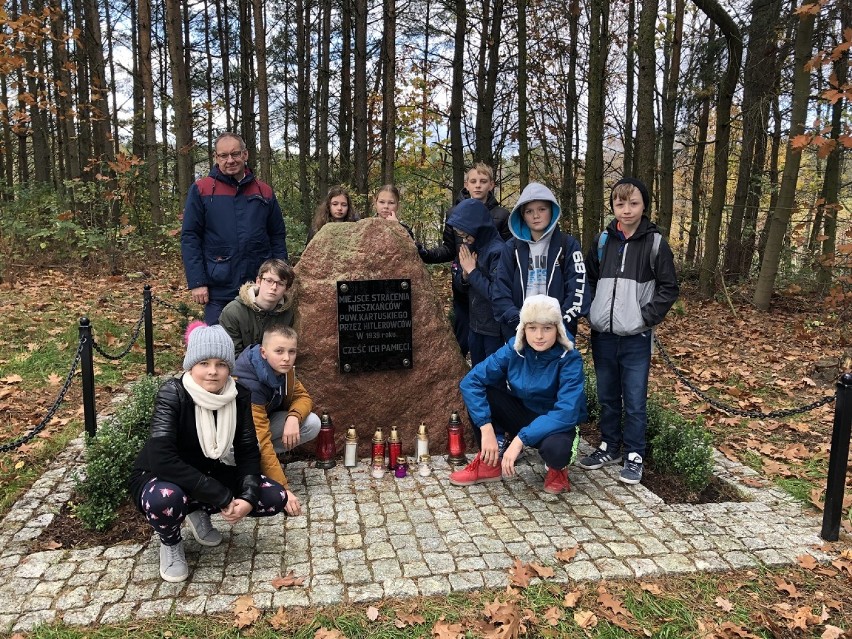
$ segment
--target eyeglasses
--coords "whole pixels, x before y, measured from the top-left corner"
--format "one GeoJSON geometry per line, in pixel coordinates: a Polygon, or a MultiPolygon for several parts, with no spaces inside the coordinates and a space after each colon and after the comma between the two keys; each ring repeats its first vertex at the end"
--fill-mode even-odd
{"type": "Polygon", "coordinates": [[[456,230],[454,232],[457,237],[462,241],[464,242],[468,240],[473,240],[474,236],[471,235],[462,231],[456,230]]]}
{"type": "Polygon", "coordinates": [[[245,151],[241,150],[239,151],[233,151],[229,153],[216,153],[216,157],[220,160],[226,160],[230,157],[232,159],[240,159],[245,151]]]}
{"type": "Polygon", "coordinates": [[[274,288],[279,287],[285,287],[285,282],[272,278],[264,277],[260,279],[269,286],[274,288]]]}

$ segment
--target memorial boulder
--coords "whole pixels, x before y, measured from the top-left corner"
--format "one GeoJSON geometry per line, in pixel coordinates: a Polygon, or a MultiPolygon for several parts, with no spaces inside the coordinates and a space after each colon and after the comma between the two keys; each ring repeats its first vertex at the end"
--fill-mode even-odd
{"type": "MultiPolygon", "coordinates": [[[[354,426],[358,432],[358,457],[369,457],[374,431],[380,426],[387,438],[392,425],[396,427],[403,444],[403,455],[413,455],[418,426],[422,422],[428,426],[431,455],[447,454],[447,422],[454,409],[467,420],[458,384],[468,369],[455,340],[439,296],[411,238],[400,224],[372,217],[355,223],[326,224],[307,246],[295,268],[298,285],[298,307],[295,325],[300,337],[297,374],[315,402],[315,412],[327,411],[335,424],[335,443],[338,454],[343,450],[347,427],[354,426]]],[[[472,443],[469,425],[465,420],[465,438],[469,449],[472,443]]]]}

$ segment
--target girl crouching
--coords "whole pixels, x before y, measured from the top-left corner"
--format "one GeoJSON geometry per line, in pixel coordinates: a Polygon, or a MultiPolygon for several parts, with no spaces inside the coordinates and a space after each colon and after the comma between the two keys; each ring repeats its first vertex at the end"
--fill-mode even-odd
{"type": "Polygon", "coordinates": [[[148,440],[135,460],[128,486],[134,502],[160,537],[160,576],[168,582],[183,582],[189,574],[180,527],[184,521],[198,544],[216,547],[224,537],[211,523],[210,514],[219,512],[231,526],[247,516],[272,516],[286,510],[290,515],[299,515],[298,508],[286,508],[292,495],[279,484],[261,475],[259,450],[252,418],[249,392],[230,377],[234,364],[234,347],[231,338],[221,326],[206,326],[199,322],[187,330],[187,347],[182,376],[166,380],[157,394],[148,440]]]}

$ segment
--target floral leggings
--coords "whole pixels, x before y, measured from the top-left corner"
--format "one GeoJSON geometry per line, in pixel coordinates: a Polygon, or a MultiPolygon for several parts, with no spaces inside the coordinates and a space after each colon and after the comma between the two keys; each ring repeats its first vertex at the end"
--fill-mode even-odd
{"type": "MultiPolygon", "coordinates": [[[[155,477],[146,484],[141,497],[142,510],[150,524],[159,536],[164,545],[171,546],[181,542],[180,527],[187,515],[201,508],[210,514],[220,512],[219,508],[195,500],[188,496],[180,486],[170,482],[162,481],[155,477]]],[[[254,517],[266,517],[273,516],[283,511],[287,501],[286,490],[278,483],[261,474],[260,491],[260,499],[249,516],[254,517]]]]}

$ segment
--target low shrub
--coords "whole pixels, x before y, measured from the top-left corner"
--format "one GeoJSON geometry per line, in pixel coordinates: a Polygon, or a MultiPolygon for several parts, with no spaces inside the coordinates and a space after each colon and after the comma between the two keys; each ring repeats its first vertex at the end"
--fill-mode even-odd
{"type": "Polygon", "coordinates": [[[147,438],[156,395],[162,380],[157,377],[145,377],[132,386],[127,399],[99,430],[95,437],[87,437],[85,475],[77,478],[76,487],[79,500],[74,509],[76,515],[87,528],[99,531],[107,529],[116,519],[119,506],[127,496],[126,484],[135,458],[147,438]]]}
{"type": "Polygon", "coordinates": [[[711,436],[699,419],[689,420],[678,413],[667,409],[653,397],[648,402],[648,423],[647,438],[649,445],[649,456],[655,470],[670,475],[678,476],[683,482],[686,489],[700,494],[709,484],[713,474],[713,449],[711,436]]]}

